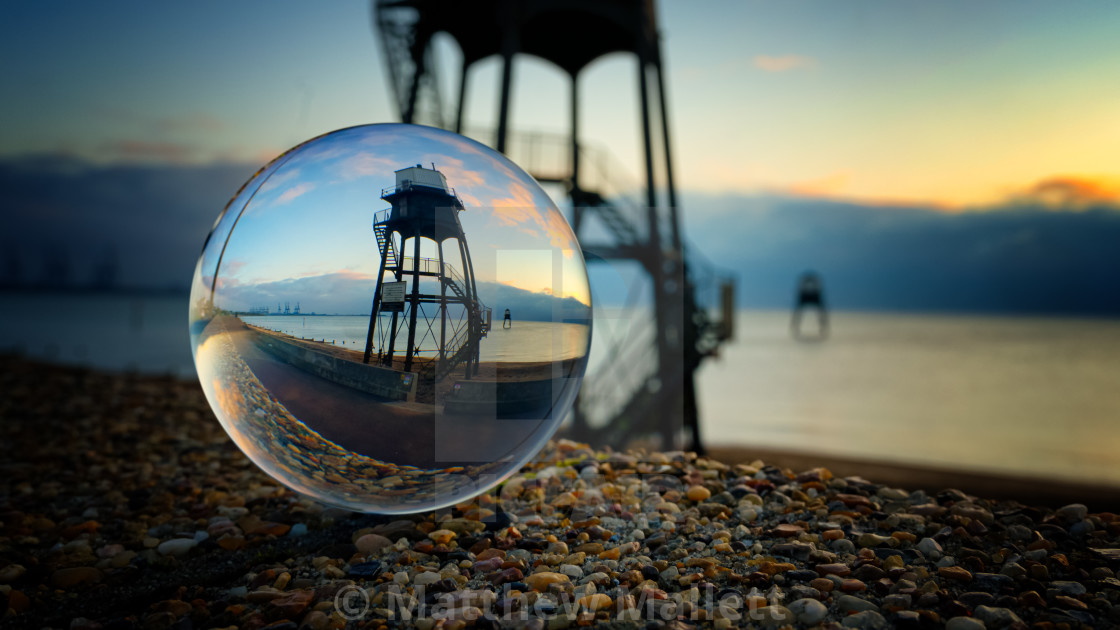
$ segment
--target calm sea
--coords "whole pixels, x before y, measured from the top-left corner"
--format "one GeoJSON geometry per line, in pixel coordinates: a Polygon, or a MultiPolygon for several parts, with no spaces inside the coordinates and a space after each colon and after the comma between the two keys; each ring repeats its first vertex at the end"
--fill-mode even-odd
{"type": "MultiPolygon", "coordinates": [[[[885,314],[844,312],[833,314],[830,338],[820,343],[797,342],[790,336],[788,312],[746,311],[738,314],[736,340],[702,368],[698,384],[704,435],[707,440],[903,462],[1120,483],[1120,320],[885,314]]],[[[185,299],[1,294],[0,348],[55,361],[119,370],[127,369],[194,376],[188,340],[185,299]]],[[[573,332],[552,325],[515,321],[511,331],[494,330],[483,351],[489,360],[537,360],[543,336],[551,353],[574,347],[573,332]]],[[[290,334],[364,347],[364,317],[285,317],[259,318],[290,334]]]]}
{"type": "Polygon", "coordinates": [[[833,314],[830,338],[820,343],[797,342],[790,336],[788,312],[740,312],[735,343],[725,349],[721,358],[704,365],[698,386],[704,430],[724,441],[874,459],[1107,482],[1120,486],[1120,320],[846,313],[833,314]]]}
{"type": "MultiPolygon", "coordinates": [[[[513,321],[509,328],[503,328],[501,320],[496,320],[494,328],[480,346],[481,361],[528,362],[562,360],[581,355],[586,347],[586,327],[574,324],[556,324],[543,322],[513,321]]],[[[366,316],[302,316],[289,315],[285,316],[242,316],[244,322],[297,337],[317,340],[341,347],[364,351],[370,318],[366,316]]],[[[400,342],[405,342],[403,334],[400,342]]],[[[420,347],[430,346],[430,342],[420,347]]],[[[438,334],[438,321],[435,330],[438,334]]]]}

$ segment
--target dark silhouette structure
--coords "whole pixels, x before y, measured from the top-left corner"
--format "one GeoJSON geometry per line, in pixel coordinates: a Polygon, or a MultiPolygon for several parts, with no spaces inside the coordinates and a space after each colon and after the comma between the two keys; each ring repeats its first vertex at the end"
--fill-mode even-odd
{"type": "Polygon", "coordinates": [[[823,293],[823,287],[820,277],[815,272],[810,271],[803,273],[798,282],[797,296],[791,321],[791,330],[795,338],[802,340],[827,338],[829,330],[827,309],[823,293]],[[806,336],[802,329],[802,319],[804,311],[811,308],[817,311],[818,329],[815,337],[806,336]]]}
{"type": "Polygon", "coordinates": [[[381,260],[363,361],[368,364],[375,359],[381,365],[394,367],[399,335],[406,334],[402,369],[406,372],[416,371],[423,377],[439,380],[463,363],[465,379],[477,373],[480,341],[487,333],[489,309],[479,301],[470,253],[458,214],[465,210],[462,203],[439,171],[418,165],[396,171],[396,185],[382,190],[382,198],[391,204],[391,208],[375,214],[373,226],[381,260]],[[439,258],[421,258],[421,238],[435,243],[439,258]],[[463,271],[456,270],[446,257],[448,240],[453,260],[461,265],[463,271]],[[429,348],[434,356],[420,357],[429,348]],[[413,255],[404,256],[410,246],[413,255]],[[386,282],[386,274],[391,274],[392,281],[386,282]]]}
{"type": "Polygon", "coordinates": [[[503,328],[511,328],[512,326],[511,313],[510,309],[506,308],[504,313],[503,328]]]}
{"type": "MultiPolygon", "coordinates": [[[[675,448],[681,423],[692,430],[692,448],[700,450],[697,407],[693,382],[695,370],[712,345],[728,339],[730,327],[695,314],[701,285],[715,284],[716,273],[695,256],[685,255],[673,173],[667,95],[656,14],[653,0],[374,0],[374,19],[402,122],[429,124],[463,133],[469,74],[476,62],[496,56],[503,61],[496,129],[490,139],[496,149],[506,154],[518,144],[508,128],[515,56],[523,53],[552,62],[570,77],[570,134],[552,145],[568,153],[559,170],[538,169],[518,159],[540,183],[564,185],[573,204],[571,221],[588,264],[614,260],[638,262],[650,283],[652,311],[650,334],[635,346],[610,350],[611,362],[584,380],[571,431],[575,438],[598,444],[620,444],[641,434],[660,433],[664,448],[675,448]],[[632,54],[636,60],[644,157],[645,199],[629,208],[587,182],[596,162],[588,159],[579,135],[579,75],[592,62],[616,51],[632,54]],[[432,40],[439,33],[450,35],[463,54],[454,113],[444,110],[432,40]],[[587,240],[587,219],[594,217],[600,227],[598,241],[587,240]]],[[[530,155],[553,140],[541,134],[529,135],[530,155]]]]}

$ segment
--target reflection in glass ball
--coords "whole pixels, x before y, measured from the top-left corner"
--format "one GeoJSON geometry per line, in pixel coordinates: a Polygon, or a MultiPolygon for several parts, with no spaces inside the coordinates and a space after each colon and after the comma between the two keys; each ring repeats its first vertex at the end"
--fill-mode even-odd
{"type": "Polygon", "coordinates": [[[583,257],[567,221],[536,182],[501,154],[457,134],[426,127],[386,123],[350,128],[317,137],[286,152],[255,175],[230,202],[209,235],[193,279],[190,315],[191,343],[200,380],[211,406],[233,440],[258,466],[283,483],[322,502],[357,511],[395,513],[423,511],[462,502],[496,485],[542,448],[572,405],[586,366],[591,331],[591,300],[583,257]]]}

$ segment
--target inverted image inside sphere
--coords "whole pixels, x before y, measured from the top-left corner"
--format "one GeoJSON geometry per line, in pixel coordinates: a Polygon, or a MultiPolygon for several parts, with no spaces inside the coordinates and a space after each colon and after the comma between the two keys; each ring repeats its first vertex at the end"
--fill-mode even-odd
{"type": "Polygon", "coordinates": [[[496,485],[532,457],[550,437],[572,405],[586,368],[591,332],[591,300],[584,260],[573,233],[554,203],[531,177],[499,153],[457,134],[417,125],[386,124],[347,128],[305,142],[273,161],[238,192],[215,223],[193,275],[190,314],[191,343],[201,384],[218,419],[243,452],[272,477],[319,501],[357,511],[388,513],[424,511],[462,502],[496,485]]]}

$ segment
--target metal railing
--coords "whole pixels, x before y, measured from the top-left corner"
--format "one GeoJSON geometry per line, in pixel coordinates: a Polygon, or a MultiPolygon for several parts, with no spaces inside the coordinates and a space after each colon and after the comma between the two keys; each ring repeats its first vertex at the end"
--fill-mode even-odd
{"type": "MultiPolygon", "coordinates": [[[[591,142],[579,142],[580,165],[579,184],[582,190],[596,192],[612,206],[632,227],[641,241],[648,235],[648,219],[643,198],[644,186],[637,183],[605,147],[591,142]]],[[[540,180],[564,182],[570,186],[572,158],[571,140],[566,134],[551,132],[511,132],[507,138],[507,156],[531,175],[540,180]]],[[[485,144],[492,142],[494,135],[493,130],[482,128],[469,128],[462,133],[485,144]]]]}
{"type": "Polygon", "coordinates": [[[404,192],[416,187],[426,188],[446,193],[457,198],[457,194],[454,188],[420,182],[416,182],[407,180],[397,185],[386,187],[381,189],[381,198],[383,199],[387,196],[400,192],[404,192]]]}

